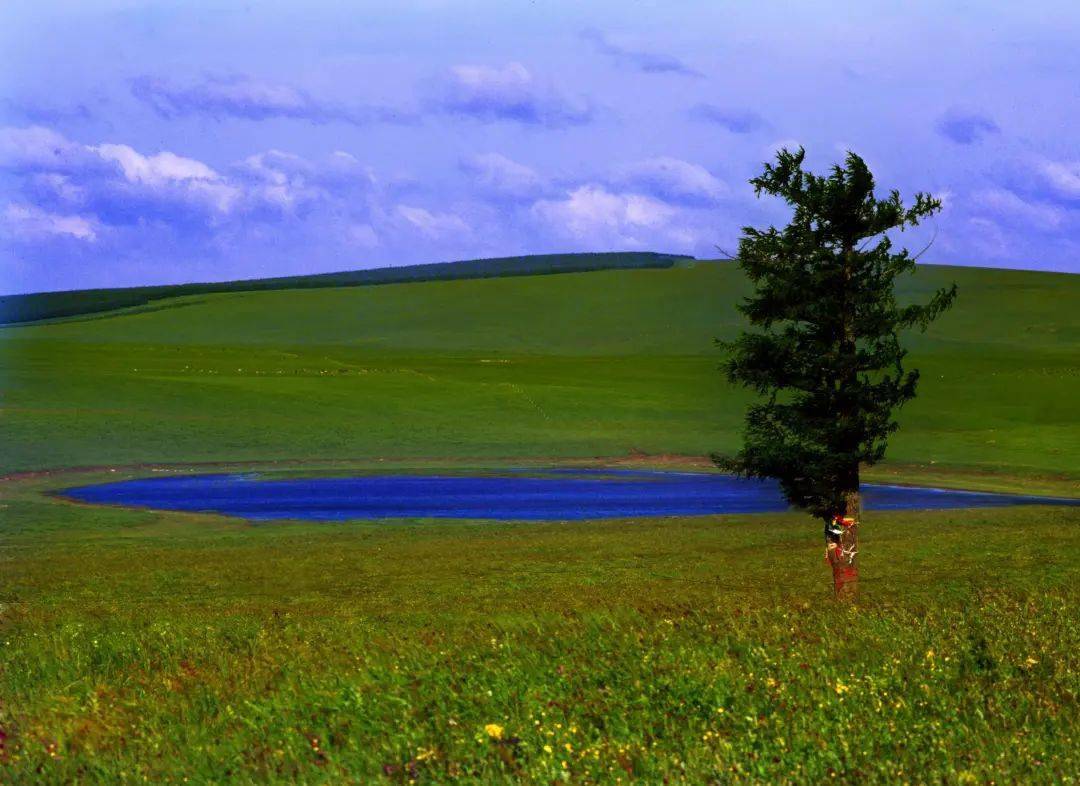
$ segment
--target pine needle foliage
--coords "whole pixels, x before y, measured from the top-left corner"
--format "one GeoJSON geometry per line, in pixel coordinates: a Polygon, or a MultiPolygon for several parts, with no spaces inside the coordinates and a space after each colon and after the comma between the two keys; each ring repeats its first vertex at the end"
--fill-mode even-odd
{"type": "Polygon", "coordinates": [[[745,476],[777,479],[789,502],[827,520],[844,513],[849,496],[858,491],[860,465],[873,465],[884,457],[889,436],[898,428],[894,412],[916,394],[919,371],[905,368],[900,333],[912,328],[924,329],[956,300],[956,285],[936,291],[926,303],[900,305],[894,294],[897,277],[914,271],[916,259],[905,249],[895,251],[889,233],[915,226],[940,210],[942,202],[925,193],[916,194],[913,205],[906,207],[895,189],[884,199],[876,198],[874,177],[861,157],[851,152],[824,177],[804,170],[805,149],[784,150],[751,181],[757,195],[779,196],[794,209],[790,223],[782,229],[744,227],[736,260],[755,287],[739,307],[753,328],[732,342],[718,342],[729,351],[723,367],[732,382],[756,391],[762,399],[747,410],[743,448],[736,456],[713,456],[718,466],[745,476]]]}

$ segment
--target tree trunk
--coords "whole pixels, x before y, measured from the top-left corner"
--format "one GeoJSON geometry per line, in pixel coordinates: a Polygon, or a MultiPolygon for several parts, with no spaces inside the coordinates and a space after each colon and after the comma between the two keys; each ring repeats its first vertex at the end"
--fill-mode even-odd
{"type": "MultiPolygon", "coordinates": [[[[858,578],[857,555],[859,520],[861,516],[861,505],[859,467],[857,460],[849,469],[849,474],[845,479],[844,512],[839,521],[839,538],[833,537],[827,547],[827,558],[832,568],[835,594],[838,599],[850,599],[857,593],[858,578]]],[[[840,399],[842,406],[839,419],[844,437],[841,447],[845,455],[851,455],[858,452],[858,430],[852,426],[857,408],[847,392],[853,390],[857,380],[856,359],[857,355],[854,305],[851,297],[855,238],[849,238],[844,245],[844,285],[842,297],[840,351],[850,364],[840,383],[840,399]]]]}
{"type": "Polygon", "coordinates": [[[835,595],[839,599],[850,599],[856,595],[858,584],[858,566],[857,561],[859,520],[861,516],[861,497],[858,491],[845,493],[845,514],[838,523],[840,532],[838,540],[827,540],[826,557],[832,569],[835,595]]]}

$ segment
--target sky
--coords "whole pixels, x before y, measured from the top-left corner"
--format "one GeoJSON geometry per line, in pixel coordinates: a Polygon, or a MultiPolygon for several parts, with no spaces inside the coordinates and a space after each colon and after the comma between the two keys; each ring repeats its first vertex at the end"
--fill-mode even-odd
{"type": "Polygon", "coordinates": [[[898,238],[926,262],[1080,272],[1080,6],[1072,2],[869,0],[862,2],[609,1],[401,0],[391,2],[172,2],[7,0],[0,9],[0,293],[233,279],[543,252],[649,250],[713,258],[735,248],[742,227],[784,223],[784,205],[756,197],[747,182],[780,147],[805,146],[809,167],[822,171],[852,150],[868,161],[882,193],[927,191],[943,199],[944,211],[927,225],[898,238]]]}

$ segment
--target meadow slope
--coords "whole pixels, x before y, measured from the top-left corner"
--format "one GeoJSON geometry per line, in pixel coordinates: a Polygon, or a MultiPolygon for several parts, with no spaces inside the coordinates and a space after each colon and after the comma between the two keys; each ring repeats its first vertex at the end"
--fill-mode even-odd
{"type": "MultiPolygon", "coordinates": [[[[73,505],[42,493],[71,480],[61,476],[5,482],[0,645],[0,780],[6,783],[397,783],[656,784],[1075,783],[1080,767],[1080,618],[1080,507],[866,513],[862,581],[859,604],[839,607],[829,598],[819,525],[800,514],[521,523],[429,521],[254,524],[220,517],[73,505]]],[[[105,472],[79,480],[124,477],[105,472]]]]}
{"type": "MultiPolygon", "coordinates": [[[[95,465],[101,468],[18,474],[0,480],[0,782],[9,783],[628,783],[1075,783],[1080,769],[1080,507],[865,513],[858,603],[832,603],[818,523],[799,513],[560,522],[426,521],[258,524],[214,516],[79,505],[54,494],[65,486],[151,474],[145,463],[220,462],[270,471],[477,470],[514,465],[627,460],[629,453],[698,455],[736,447],[746,396],[723,383],[713,336],[732,336],[740,324],[732,305],[746,285],[730,265],[336,289],[199,295],[106,315],[0,330],[2,473],[95,465]]],[[[908,284],[907,297],[957,279],[962,299],[928,334],[912,338],[912,363],[924,369],[923,395],[907,410],[882,477],[1077,494],[1078,440],[1075,410],[1080,301],[1077,276],[926,267],[908,284]]]]}
{"type": "MultiPolygon", "coordinates": [[[[166,300],[141,309],[0,330],[3,403],[0,472],[105,464],[296,459],[590,457],[671,453],[697,456],[736,449],[747,395],[728,386],[716,369],[721,356],[712,339],[732,337],[742,324],[733,306],[747,287],[736,267],[721,263],[701,263],[688,267],[328,289],[212,294],[166,300]]],[[[924,335],[912,335],[910,363],[924,372],[920,397],[905,410],[885,469],[916,480],[965,471],[967,484],[995,476],[1023,477],[1031,487],[1075,491],[1080,452],[1075,403],[1080,380],[1080,276],[981,269],[924,267],[904,285],[904,297],[918,296],[954,279],[960,285],[959,303],[924,335]]]]}

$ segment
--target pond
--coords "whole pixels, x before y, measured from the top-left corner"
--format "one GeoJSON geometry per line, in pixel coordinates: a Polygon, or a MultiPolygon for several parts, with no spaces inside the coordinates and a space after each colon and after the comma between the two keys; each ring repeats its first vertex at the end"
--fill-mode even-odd
{"type": "MultiPolygon", "coordinates": [[[[72,488],[62,494],[83,502],[194,512],[211,512],[257,520],[282,519],[333,520],[401,518],[445,518],[515,520],[573,520],[626,517],[778,512],[788,508],[775,483],[708,473],[577,469],[512,472],[489,476],[387,475],[272,479],[256,474],[227,474],[156,477],[72,488]]],[[[990,507],[1029,504],[1080,504],[1080,500],[869,484],[863,486],[865,507],[872,510],[990,507]]]]}

